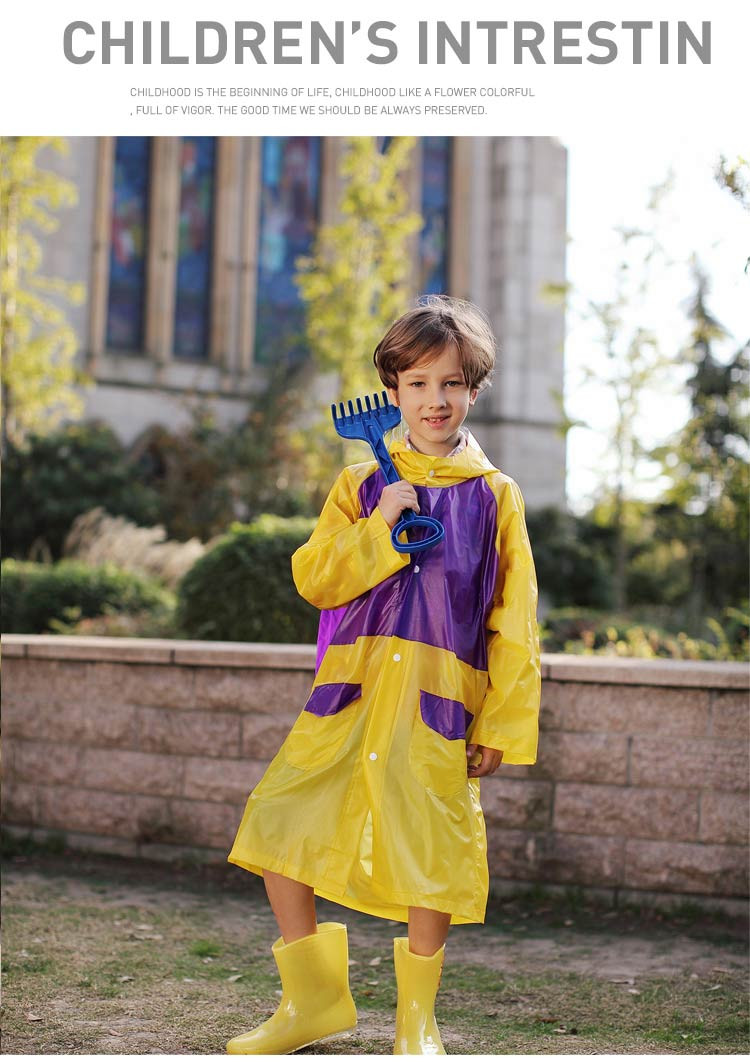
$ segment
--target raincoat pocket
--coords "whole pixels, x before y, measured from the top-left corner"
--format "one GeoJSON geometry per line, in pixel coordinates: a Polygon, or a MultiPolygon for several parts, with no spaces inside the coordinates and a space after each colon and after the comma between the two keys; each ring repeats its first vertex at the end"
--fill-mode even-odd
{"type": "Polygon", "coordinates": [[[361,685],[353,683],[326,683],[315,687],[282,747],[286,761],[293,766],[308,769],[324,767],[334,759],[349,735],[358,715],[357,709],[362,697],[361,685]]]}
{"type": "Polygon", "coordinates": [[[442,797],[449,797],[461,791],[468,783],[465,734],[473,717],[462,702],[439,696],[420,690],[419,697],[419,709],[415,714],[409,748],[409,763],[414,774],[430,792],[442,797]]]}

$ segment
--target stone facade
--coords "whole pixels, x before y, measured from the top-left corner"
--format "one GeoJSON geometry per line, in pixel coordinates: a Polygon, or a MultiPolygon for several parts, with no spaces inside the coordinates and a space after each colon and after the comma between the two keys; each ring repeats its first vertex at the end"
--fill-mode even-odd
{"type": "MultiPolygon", "coordinates": [[[[553,139],[541,137],[490,138],[486,157],[489,187],[486,201],[484,267],[476,272],[474,298],[488,310],[499,342],[499,363],[493,387],[478,400],[472,423],[488,454],[521,484],[529,510],[549,504],[565,505],[565,444],[556,430],[561,416],[554,396],[563,392],[562,375],[565,320],[559,306],[544,296],[546,284],[562,284],[565,279],[566,211],[566,154],[553,139]]],[[[481,200],[477,199],[477,213],[482,211],[481,200]]]]}
{"type": "MultiPolygon", "coordinates": [[[[71,846],[153,858],[175,858],[190,851],[212,861],[226,858],[247,797],[285,737],[306,698],[313,679],[314,647],[8,635],[3,636],[4,706],[4,822],[14,830],[40,836],[63,830],[71,846]]],[[[502,892],[535,883],[554,888],[577,887],[645,901],[684,897],[732,906],[748,893],[748,674],[743,665],[579,658],[543,656],[543,696],[539,758],[533,766],[507,765],[481,783],[493,891],[502,892]]]]}
{"type": "MultiPolygon", "coordinates": [[[[564,312],[544,299],[543,286],[565,280],[567,155],[560,141],[547,137],[454,138],[451,203],[450,294],[475,300],[489,314],[501,352],[492,388],[480,397],[469,422],[491,459],[520,482],[529,508],[565,502],[565,441],[555,430],[560,417],[553,395],[563,391],[564,312]]],[[[263,387],[264,369],[252,362],[254,287],[257,259],[260,148],[258,138],[226,138],[221,147],[221,228],[214,270],[212,355],[205,364],[174,360],[168,340],[171,312],[169,275],[157,273],[174,267],[174,232],[162,233],[151,257],[146,350],[127,354],[107,350],[104,342],[112,178],[112,138],[73,137],[67,158],[48,151],[43,162],[75,181],[80,192],[77,207],[60,211],[60,230],[43,237],[45,273],[88,284],[87,303],[68,311],[79,341],[79,361],[97,383],[86,395],[85,417],[102,417],[127,444],[155,422],[175,428],[188,422],[185,400],[192,395],[210,394],[220,423],[228,425],[244,416],[248,394],[263,387]]],[[[333,219],[340,180],[341,137],[324,139],[321,178],[321,221],[333,219]]],[[[169,197],[176,194],[172,170],[176,138],[157,138],[155,191],[159,204],[155,219],[170,215],[169,197]]],[[[419,151],[409,181],[415,206],[419,204],[419,151]]],[[[331,401],[321,380],[321,401],[331,401]]]]}

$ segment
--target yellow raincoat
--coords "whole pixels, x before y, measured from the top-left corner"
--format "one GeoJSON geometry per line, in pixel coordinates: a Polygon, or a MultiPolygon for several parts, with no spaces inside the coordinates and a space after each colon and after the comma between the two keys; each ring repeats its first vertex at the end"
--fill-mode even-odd
{"type": "Polygon", "coordinates": [[[480,803],[480,779],[467,778],[466,743],[473,742],[503,751],[505,764],[534,764],[537,752],[540,669],[536,615],[537,585],[520,490],[512,479],[495,469],[470,434],[468,446],[453,457],[429,457],[396,440],[388,447],[400,476],[415,485],[421,512],[438,518],[447,529],[441,544],[411,556],[393,550],[388,526],[377,505],[385,481],[375,461],[345,467],[333,486],[311,538],[292,557],[293,578],[301,595],[321,610],[317,671],[309,698],[281,748],[250,795],[228,860],[260,875],[264,867],[313,886],[318,896],[375,916],[407,922],[409,905],[451,913],[451,924],[484,922],[488,889],[485,825],[480,803]]]}

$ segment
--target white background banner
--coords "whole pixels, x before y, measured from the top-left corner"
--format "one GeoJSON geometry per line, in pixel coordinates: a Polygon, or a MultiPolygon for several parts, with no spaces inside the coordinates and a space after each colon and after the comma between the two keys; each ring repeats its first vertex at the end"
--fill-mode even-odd
{"type": "Polygon", "coordinates": [[[746,55],[750,31],[750,5],[723,0],[659,0],[625,4],[611,0],[528,0],[408,3],[283,2],[279,4],[142,0],[39,0],[4,5],[0,41],[3,131],[11,134],[114,135],[204,135],[351,134],[560,135],[571,128],[597,135],[642,127],[646,133],[693,136],[708,128],[713,136],[735,133],[740,122],[746,125],[746,55]]]}

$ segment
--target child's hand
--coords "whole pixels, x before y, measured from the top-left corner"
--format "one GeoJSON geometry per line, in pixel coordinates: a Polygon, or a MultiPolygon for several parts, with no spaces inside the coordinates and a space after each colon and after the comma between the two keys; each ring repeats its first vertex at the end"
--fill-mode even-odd
{"type": "Polygon", "coordinates": [[[476,744],[467,744],[466,748],[467,764],[467,772],[469,777],[481,777],[495,772],[503,759],[503,751],[476,744]],[[480,757],[479,762],[471,765],[469,761],[478,753],[480,757]]]}
{"type": "Polygon", "coordinates": [[[412,484],[402,479],[395,483],[386,485],[381,494],[378,504],[380,510],[389,527],[393,528],[398,521],[403,510],[408,508],[412,509],[418,514],[420,510],[416,492],[412,484]]]}

